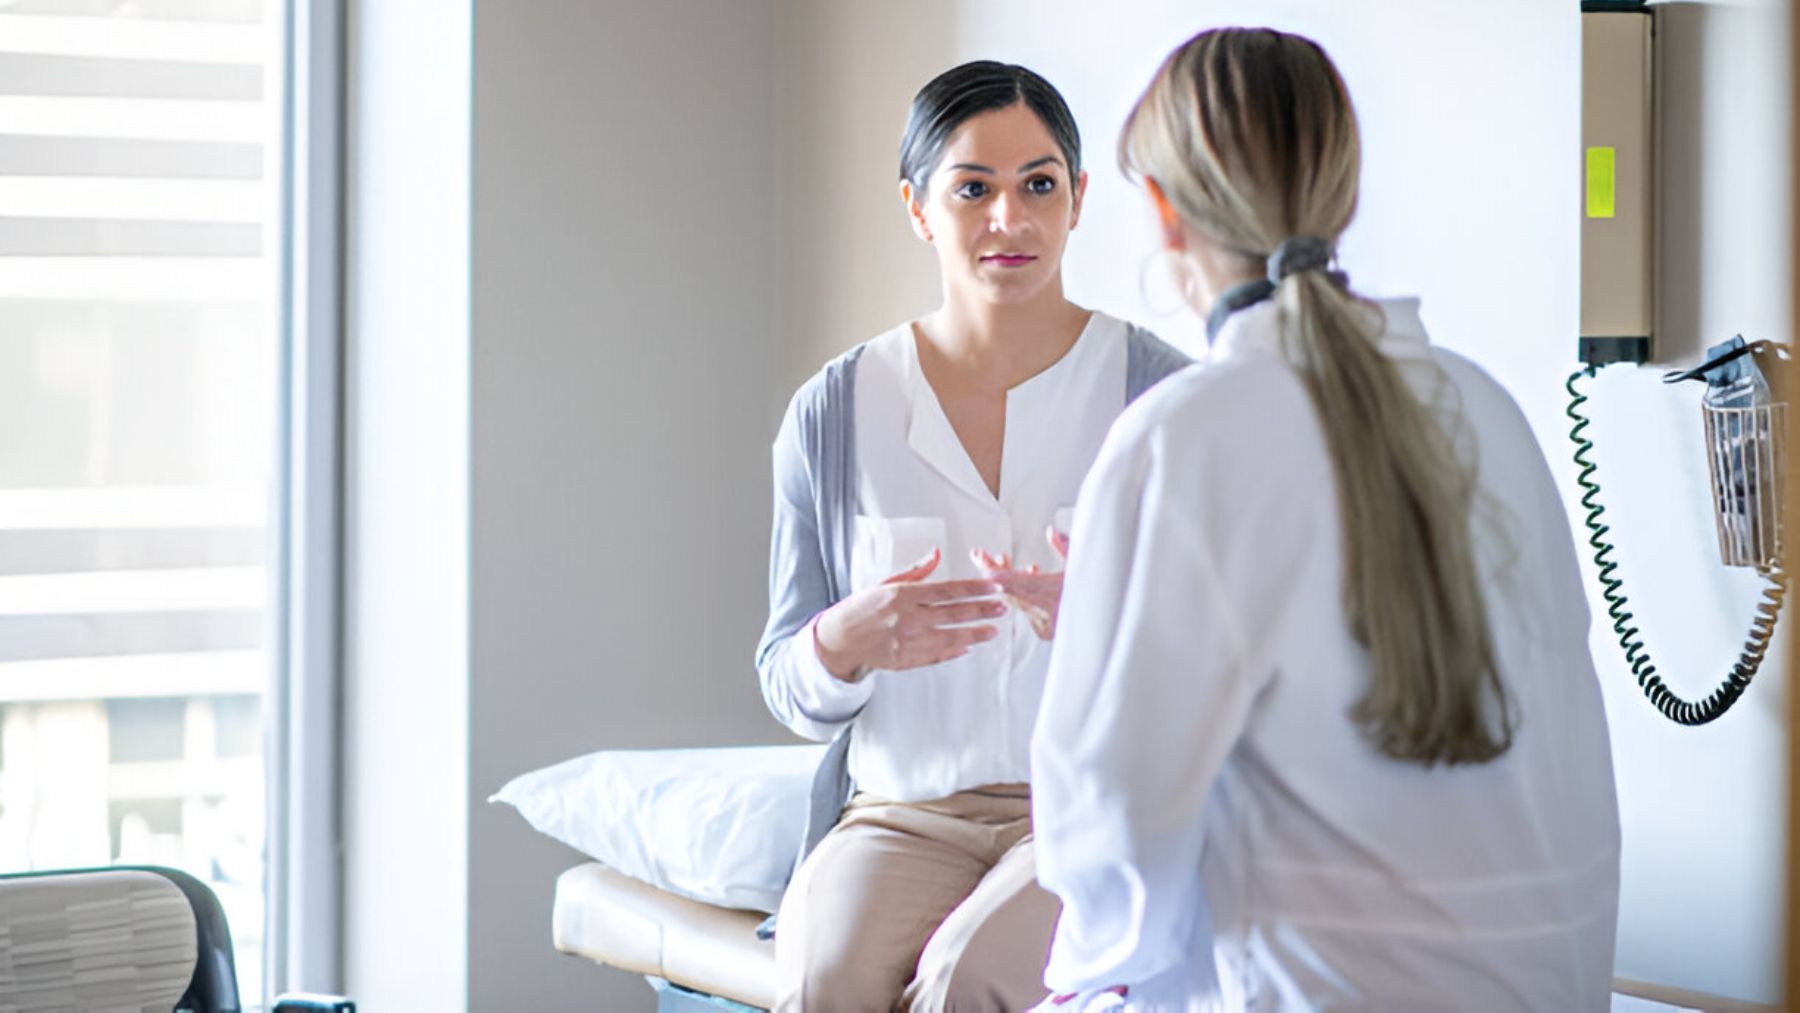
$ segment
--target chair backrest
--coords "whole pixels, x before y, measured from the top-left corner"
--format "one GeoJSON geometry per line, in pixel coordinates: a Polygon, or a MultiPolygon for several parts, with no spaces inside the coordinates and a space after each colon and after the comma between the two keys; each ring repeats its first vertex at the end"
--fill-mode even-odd
{"type": "Polygon", "coordinates": [[[150,867],[119,867],[0,875],[0,1007],[28,1012],[53,1009],[190,1010],[199,1013],[240,1013],[229,931],[218,901],[206,884],[179,870],[150,867]]]}

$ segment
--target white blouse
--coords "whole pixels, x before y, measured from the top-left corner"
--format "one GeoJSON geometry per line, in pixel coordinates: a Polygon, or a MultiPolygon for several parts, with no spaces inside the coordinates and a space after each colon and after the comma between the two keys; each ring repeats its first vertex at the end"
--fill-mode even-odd
{"type": "Polygon", "coordinates": [[[1370,660],[1343,620],[1339,514],[1323,433],[1298,375],[1280,355],[1274,305],[1242,309],[1228,321],[1207,361],[1153,388],[1119,419],[1081,493],[1051,672],[1031,751],[1038,876],[1065,904],[1045,978],[1054,993],[1085,992],[1095,1009],[1603,1009],[1608,1005],[1618,896],[1619,831],[1607,727],[1588,647],[1589,615],[1567,517],[1537,442],[1510,396],[1472,363],[1428,345],[1414,300],[1385,302],[1388,330],[1380,346],[1436,404],[1461,410],[1460,444],[1479,465],[1474,533],[1500,671],[1519,718],[1512,749],[1488,765],[1426,768],[1378,755],[1346,715],[1370,682],[1370,660]],[[1128,985],[1124,1001],[1097,990],[1128,985]]]}
{"type": "MultiPolygon", "coordinates": [[[[1111,424],[1125,406],[1128,329],[1122,321],[1096,312],[1068,352],[1052,366],[1008,391],[998,497],[989,491],[921,371],[910,323],[871,340],[855,367],[855,452],[860,477],[851,561],[852,591],[872,586],[941,549],[941,563],[927,580],[975,578],[983,575],[969,556],[972,549],[1012,555],[1014,566],[1061,570],[1063,563],[1045,539],[1046,527],[1068,532],[1076,493],[1111,424]]],[[[855,716],[849,755],[850,773],[859,790],[900,802],[937,799],[980,785],[1028,781],[1029,746],[1050,652],[1021,613],[1012,609],[998,621],[1001,635],[946,663],[902,671],[874,671],[855,684],[839,681],[807,650],[798,676],[808,713],[823,722],[855,716]]],[[[798,635],[811,642],[816,620],[798,635]]]]}

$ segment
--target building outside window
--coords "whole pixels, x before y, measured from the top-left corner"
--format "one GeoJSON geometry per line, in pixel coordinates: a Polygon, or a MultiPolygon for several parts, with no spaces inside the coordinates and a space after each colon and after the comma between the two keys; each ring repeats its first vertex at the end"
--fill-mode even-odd
{"type": "Polygon", "coordinates": [[[283,199],[287,12],[281,0],[0,0],[0,872],[129,863],[176,866],[211,884],[228,912],[243,995],[252,1001],[263,993],[266,869],[265,728],[270,727],[276,563],[283,312],[283,199]]]}

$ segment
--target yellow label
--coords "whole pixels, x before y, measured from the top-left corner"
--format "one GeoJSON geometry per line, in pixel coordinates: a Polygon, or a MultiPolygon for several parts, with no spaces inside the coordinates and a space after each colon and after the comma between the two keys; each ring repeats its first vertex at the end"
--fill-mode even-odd
{"type": "Polygon", "coordinates": [[[1615,217],[1615,149],[1611,147],[1588,147],[1586,151],[1586,217],[1610,219],[1615,217]]]}

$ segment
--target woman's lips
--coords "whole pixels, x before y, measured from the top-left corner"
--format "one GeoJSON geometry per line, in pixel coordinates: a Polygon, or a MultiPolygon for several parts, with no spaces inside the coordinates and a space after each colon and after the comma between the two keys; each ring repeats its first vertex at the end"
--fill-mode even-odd
{"type": "Polygon", "coordinates": [[[1035,256],[1023,254],[991,254],[980,258],[983,263],[1004,267],[1018,267],[1028,264],[1037,259],[1035,256]]]}

